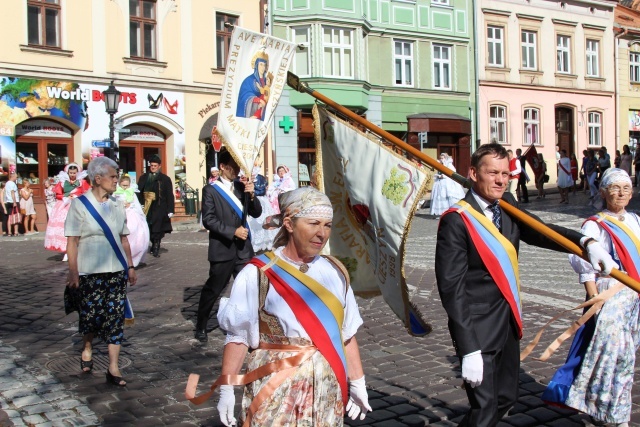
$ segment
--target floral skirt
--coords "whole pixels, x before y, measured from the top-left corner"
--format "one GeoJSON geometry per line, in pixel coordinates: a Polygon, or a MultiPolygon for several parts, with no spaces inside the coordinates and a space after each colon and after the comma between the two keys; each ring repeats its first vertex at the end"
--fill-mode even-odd
{"type": "Polygon", "coordinates": [[[116,273],[100,273],[80,276],[79,288],[81,296],[79,315],[79,331],[82,336],[91,332],[108,344],[114,344],[119,345],[124,337],[123,333],[125,318],[125,307],[127,278],[124,270],[116,273]]]}
{"type": "MultiPolygon", "coordinates": [[[[325,358],[317,350],[311,358],[298,367],[295,373],[285,380],[259,408],[254,415],[251,421],[251,426],[300,426],[331,427],[343,425],[344,411],[340,387],[335,375],[325,358]]],[[[258,349],[249,354],[247,372],[274,361],[295,355],[297,352],[266,350],[258,349]]],[[[242,403],[243,413],[245,415],[254,397],[273,375],[272,374],[247,385],[245,389],[242,403]]],[[[280,344],[307,346],[312,345],[309,340],[302,338],[291,338],[261,334],[261,342],[280,344]]]]}

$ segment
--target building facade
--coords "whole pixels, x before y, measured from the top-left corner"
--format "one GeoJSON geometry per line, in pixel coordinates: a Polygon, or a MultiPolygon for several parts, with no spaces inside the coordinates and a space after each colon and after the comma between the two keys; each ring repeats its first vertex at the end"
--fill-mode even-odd
{"type": "MultiPolygon", "coordinates": [[[[270,27],[273,35],[296,42],[298,46],[294,63],[291,70],[311,87],[434,157],[443,151],[449,152],[465,172],[474,136],[475,106],[473,30],[473,3],[465,0],[321,0],[271,0],[270,27]],[[423,133],[427,136],[421,142],[418,135],[423,133]]],[[[301,185],[307,185],[315,164],[315,149],[311,113],[315,98],[289,89],[283,95],[277,110],[273,134],[276,163],[288,165],[301,185]]]]}
{"type": "Polygon", "coordinates": [[[637,145],[640,141],[640,11],[618,5],[615,12],[615,26],[617,53],[617,72],[618,80],[617,91],[618,123],[619,134],[617,140],[617,149],[622,150],[624,145],[629,145],[632,152],[636,151],[637,145]]]}
{"type": "Polygon", "coordinates": [[[261,32],[264,22],[263,1],[252,0],[230,3],[220,0],[92,0],[79,2],[67,0],[10,0],[0,20],[3,49],[0,65],[0,179],[6,179],[7,171],[15,169],[19,176],[18,184],[25,180],[31,181],[39,211],[39,228],[44,229],[46,218],[42,205],[43,181],[54,176],[70,161],[86,165],[92,157],[108,154],[109,116],[106,112],[102,94],[111,81],[121,93],[118,111],[114,116],[121,169],[135,180],[146,170],[146,159],[152,154],[159,154],[163,160],[163,171],[175,181],[184,180],[193,188],[201,188],[212,164],[211,129],[215,122],[225,70],[226,54],[233,24],[261,32]]]}
{"type": "Polygon", "coordinates": [[[482,0],[477,2],[478,28],[480,135],[483,142],[498,142],[513,150],[535,146],[538,153],[543,153],[552,184],[557,177],[556,150],[566,150],[569,155],[575,154],[580,162],[583,150],[590,148],[597,149],[606,146],[613,160],[616,132],[616,109],[615,44],[613,28],[615,1],[600,0],[570,1],[532,0],[524,3],[507,0],[482,0]]]}

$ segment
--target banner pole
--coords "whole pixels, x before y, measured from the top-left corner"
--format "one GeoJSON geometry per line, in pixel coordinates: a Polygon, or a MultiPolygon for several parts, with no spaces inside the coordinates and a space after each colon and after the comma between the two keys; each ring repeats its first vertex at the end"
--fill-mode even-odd
{"type": "MultiPolygon", "coordinates": [[[[300,81],[299,77],[288,71],[287,81],[288,85],[299,92],[308,94],[325,104],[333,108],[345,116],[365,127],[377,135],[407,152],[428,165],[467,188],[471,188],[471,182],[461,175],[453,171],[429,156],[374,124],[356,114],[350,110],[311,88],[305,83],[300,81]]],[[[544,235],[570,252],[588,261],[587,252],[571,241],[537,220],[503,200],[500,206],[511,216],[544,235]]],[[[613,269],[609,275],[640,294],[640,283],[617,269],[613,269]]]]}

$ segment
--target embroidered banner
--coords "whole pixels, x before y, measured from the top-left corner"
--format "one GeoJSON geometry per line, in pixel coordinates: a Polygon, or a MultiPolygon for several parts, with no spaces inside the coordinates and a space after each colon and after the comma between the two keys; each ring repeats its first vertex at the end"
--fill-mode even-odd
{"type": "Polygon", "coordinates": [[[278,102],[286,82],[288,68],[295,51],[295,44],[290,42],[263,34],[252,32],[236,26],[231,39],[216,131],[224,144],[245,173],[250,176],[262,143],[266,136],[278,102]]]}
{"type": "Polygon", "coordinates": [[[334,210],[332,235],[327,246],[330,254],[340,259],[349,271],[354,292],[361,296],[382,295],[393,311],[403,322],[411,334],[423,336],[432,330],[409,300],[410,289],[406,282],[404,270],[404,246],[420,195],[424,193],[426,184],[426,173],[422,168],[384,146],[382,142],[369,136],[323,109],[313,106],[319,188],[330,197],[334,210]]]}

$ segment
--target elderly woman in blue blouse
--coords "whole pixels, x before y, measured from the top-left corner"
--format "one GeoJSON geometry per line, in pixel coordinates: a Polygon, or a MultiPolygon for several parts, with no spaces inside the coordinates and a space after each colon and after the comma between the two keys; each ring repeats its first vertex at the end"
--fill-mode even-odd
{"type": "Polygon", "coordinates": [[[106,375],[107,382],[120,386],[127,385],[120,373],[118,362],[125,319],[126,287],[127,281],[134,286],[137,280],[127,236],[130,232],[127,226],[124,204],[111,195],[116,191],[118,181],[117,164],[107,157],[99,157],[90,162],[88,169],[88,175],[92,188],[83,195],[72,200],[65,224],[65,235],[68,239],[67,251],[69,259],[68,287],[79,289],[80,298],[79,317],[79,331],[83,336],[83,349],[81,359],[81,367],[84,372],[91,372],[93,366],[92,357],[92,342],[95,334],[108,344],[109,366],[106,375]]]}
{"type": "MultiPolygon", "coordinates": [[[[593,270],[592,266],[578,256],[570,255],[570,262],[585,287],[588,299],[594,299],[597,310],[601,304],[600,312],[576,332],[566,363],[556,373],[541,398],[549,403],[565,405],[588,414],[597,421],[627,427],[631,414],[633,381],[636,352],[640,344],[640,302],[638,293],[626,287],[611,277],[601,275],[593,270]]],[[[582,228],[582,233],[599,242],[605,250],[609,251],[621,270],[636,280],[640,280],[640,216],[625,210],[632,196],[632,182],[626,171],[614,167],[604,172],[600,186],[600,193],[606,203],[606,209],[586,220],[582,228]]]]}

